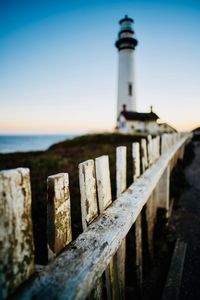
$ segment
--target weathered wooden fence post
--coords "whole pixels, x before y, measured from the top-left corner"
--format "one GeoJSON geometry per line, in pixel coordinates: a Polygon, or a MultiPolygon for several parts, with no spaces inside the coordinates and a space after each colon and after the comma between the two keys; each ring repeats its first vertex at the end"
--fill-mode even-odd
{"type": "MultiPolygon", "coordinates": [[[[98,196],[98,200],[100,215],[112,202],[111,188],[110,173],[109,164],[109,160],[108,156],[104,155],[95,159],[96,170],[97,186],[98,196]]],[[[106,279],[107,298],[110,299],[118,299],[117,275],[116,264],[116,257],[113,257],[110,262],[110,263],[105,271],[106,279]]]]}
{"type": "Polygon", "coordinates": [[[95,159],[96,171],[97,184],[98,198],[99,209],[100,213],[104,213],[103,212],[112,202],[111,187],[110,174],[109,163],[109,159],[107,155],[104,155],[95,159]]]}
{"type": "MultiPolygon", "coordinates": [[[[89,160],[79,164],[79,182],[80,186],[81,202],[81,210],[82,224],[83,230],[84,232],[87,228],[98,216],[99,215],[98,208],[96,189],[96,180],[95,167],[94,160],[89,160]]],[[[94,287],[90,298],[97,299],[103,299],[103,287],[102,278],[99,278],[99,279],[94,287]]]]}
{"type": "Polygon", "coordinates": [[[160,156],[161,151],[160,148],[160,136],[158,136],[154,139],[156,139],[156,160],[158,160],[160,156]]]}
{"type": "Polygon", "coordinates": [[[124,146],[120,146],[122,147],[117,147],[116,152],[116,176],[117,186],[116,184],[117,192],[117,197],[119,197],[121,193],[125,191],[127,187],[127,148],[124,146]]]}
{"type": "Polygon", "coordinates": [[[1,197],[0,206],[0,245],[1,249],[0,254],[0,298],[3,299],[7,298],[10,294],[34,272],[34,250],[31,215],[31,194],[29,170],[24,168],[18,168],[18,169],[3,171],[0,172],[0,199],[1,197]]]}
{"type": "Polygon", "coordinates": [[[148,167],[148,163],[147,152],[147,144],[145,139],[142,139],[141,142],[141,149],[142,155],[141,159],[142,163],[142,172],[143,174],[148,167]]]}
{"type": "MultiPolygon", "coordinates": [[[[153,248],[153,242],[154,224],[156,205],[154,195],[156,195],[152,193],[144,208],[143,216],[144,216],[144,226],[146,222],[146,231],[142,233],[144,238],[146,232],[146,235],[148,248],[148,252],[151,258],[153,258],[154,249],[153,248]]],[[[159,137],[157,137],[153,139],[154,140],[149,139],[149,144],[146,144],[146,140],[142,139],[141,143],[142,151],[142,172],[143,174],[148,167],[149,165],[148,161],[154,163],[159,157],[159,150],[160,142],[159,137]],[[147,157],[147,153],[146,149],[148,148],[148,159],[147,157]],[[152,148],[152,153],[151,151],[152,148]]],[[[145,228],[145,226],[142,227],[145,228]]]]}
{"type": "Polygon", "coordinates": [[[169,209],[169,197],[170,179],[170,166],[168,165],[163,174],[159,182],[158,189],[158,200],[157,207],[160,208],[164,208],[166,211],[166,216],[168,219],[169,209]]]}
{"type": "Polygon", "coordinates": [[[84,231],[99,215],[98,211],[98,208],[96,190],[96,182],[95,167],[94,162],[93,160],[89,160],[79,164],[79,181],[80,185],[81,203],[81,209],[82,225],[84,231]]]}
{"type": "MultiPolygon", "coordinates": [[[[136,256],[136,269],[137,285],[140,289],[142,288],[143,276],[143,265],[142,246],[142,216],[140,212],[135,222],[135,242],[136,250],[135,248],[136,256]]],[[[139,143],[133,143],[132,146],[133,167],[133,181],[140,177],[140,147],[139,143]]]]}
{"type": "Polygon", "coordinates": [[[72,241],[71,220],[71,208],[70,203],[69,182],[69,178],[67,173],[60,173],[55,175],[49,176],[47,180],[47,189],[48,193],[47,204],[47,231],[48,251],[48,255],[49,261],[55,256],[68,244],[72,241]]]}
{"type": "MultiPolygon", "coordinates": [[[[161,145],[161,140],[160,135],[152,140],[152,164],[154,164],[159,158],[161,154],[161,149],[162,143],[161,145]]],[[[157,213],[158,194],[158,186],[156,186],[153,192],[151,197],[153,202],[152,213],[152,233],[152,238],[153,240],[153,235],[155,224],[157,213]]],[[[154,249],[151,249],[152,253],[154,254],[154,249]]]]}
{"type": "Polygon", "coordinates": [[[139,178],[141,173],[140,166],[140,144],[138,143],[133,143],[132,146],[132,150],[133,166],[133,181],[134,181],[138,178],[139,178]]]}
{"type": "MultiPolygon", "coordinates": [[[[117,147],[116,152],[116,178],[117,186],[116,184],[117,192],[117,197],[119,197],[121,193],[125,191],[127,187],[127,148],[123,146],[119,147],[117,147]]],[[[119,289],[119,299],[125,299],[125,271],[126,251],[126,240],[125,238],[122,242],[122,243],[117,252],[117,273],[119,289]]]]}
{"type": "MultiPolygon", "coordinates": [[[[148,251],[151,258],[153,257],[153,241],[154,221],[154,215],[155,205],[153,195],[153,193],[148,200],[145,207],[145,213],[146,223],[147,229],[146,227],[147,237],[148,251]]],[[[149,168],[150,167],[149,162],[155,163],[154,162],[158,157],[158,139],[156,138],[152,139],[154,140],[149,140],[148,145],[145,147],[145,146],[145,142],[143,147],[147,148],[148,146],[148,149],[153,149],[153,151],[151,153],[149,150],[148,155],[148,160],[146,164],[149,168]]],[[[146,168],[143,168],[143,172],[144,172],[146,168]]]]}
{"type": "Polygon", "coordinates": [[[148,156],[148,164],[149,166],[152,165],[153,161],[153,143],[151,135],[148,135],[147,140],[148,143],[147,144],[148,154],[147,152],[148,156]]]}
{"type": "Polygon", "coordinates": [[[163,134],[161,138],[161,154],[164,154],[169,148],[169,134],[163,134]]]}

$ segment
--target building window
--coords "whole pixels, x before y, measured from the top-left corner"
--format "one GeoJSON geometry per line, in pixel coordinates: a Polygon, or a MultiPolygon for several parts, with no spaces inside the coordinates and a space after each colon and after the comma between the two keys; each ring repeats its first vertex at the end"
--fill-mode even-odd
{"type": "Polygon", "coordinates": [[[132,96],[132,84],[130,82],[128,85],[128,92],[129,96],[132,96]]]}

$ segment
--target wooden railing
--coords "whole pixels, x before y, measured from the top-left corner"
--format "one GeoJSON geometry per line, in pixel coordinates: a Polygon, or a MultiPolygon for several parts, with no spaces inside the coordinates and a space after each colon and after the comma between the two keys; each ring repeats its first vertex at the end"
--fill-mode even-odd
{"type": "Polygon", "coordinates": [[[1,227],[0,238],[1,252],[0,256],[1,288],[1,298],[6,299],[9,295],[14,299],[84,299],[89,295],[96,299],[104,299],[103,293],[106,289],[107,299],[125,299],[126,241],[126,236],[133,224],[135,224],[135,256],[137,279],[137,285],[142,286],[143,268],[143,248],[141,211],[145,214],[147,229],[147,242],[149,254],[153,255],[153,234],[157,210],[159,208],[163,208],[169,217],[170,198],[169,193],[170,173],[178,160],[183,158],[185,145],[191,140],[191,134],[184,133],[165,134],[161,137],[142,139],[140,143],[133,143],[132,147],[133,167],[133,183],[127,188],[127,181],[126,177],[127,169],[127,147],[118,147],[116,153],[116,177],[117,199],[112,202],[109,163],[109,159],[106,155],[79,164],[79,175],[83,232],[76,240],[72,242],[69,182],[68,173],[61,173],[48,177],[47,231],[49,260],[49,264],[42,268],[42,272],[35,272],[34,257],[34,245],[32,232],[31,209],[31,195],[29,170],[22,168],[0,172],[0,195],[1,199],[0,210],[0,223],[1,227]],[[105,275],[105,280],[101,279],[104,271],[105,275]]]}

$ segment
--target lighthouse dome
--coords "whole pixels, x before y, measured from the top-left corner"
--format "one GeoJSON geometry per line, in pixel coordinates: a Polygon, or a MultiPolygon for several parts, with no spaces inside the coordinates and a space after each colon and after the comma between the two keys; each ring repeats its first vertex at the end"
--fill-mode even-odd
{"type": "Polygon", "coordinates": [[[134,22],[132,18],[129,18],[126,14],[125,17],[119,21],[120,27],[120,32],[127,31],[129,31],[133,33],[132,27],[132,23],[134,22]]]}

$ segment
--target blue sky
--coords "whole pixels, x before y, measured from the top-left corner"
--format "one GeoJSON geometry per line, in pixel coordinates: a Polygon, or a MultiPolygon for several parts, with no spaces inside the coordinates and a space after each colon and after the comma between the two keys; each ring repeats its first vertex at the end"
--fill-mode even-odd
{"type": "Polygon", "coordinates": [[[153,105],[155,111],[161,118],[181,130],[189,130],[200,124],[200,1],[172,1],[94,1],[83,0],[69,1],[19,1],[0,1],[0,133],[57,133],[99,131],[108,131],[114,129],[116,114],[117,82],[117,72],[118,54],[114,44],[119,29],[118,22],[126,13],[135,20],[134,29],[139,43],[135,55],[135,71],[137,106],[139,111],[149,111],[149,106],[153,105]]]}

